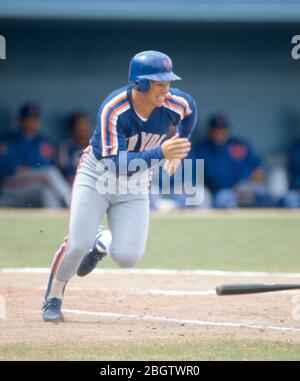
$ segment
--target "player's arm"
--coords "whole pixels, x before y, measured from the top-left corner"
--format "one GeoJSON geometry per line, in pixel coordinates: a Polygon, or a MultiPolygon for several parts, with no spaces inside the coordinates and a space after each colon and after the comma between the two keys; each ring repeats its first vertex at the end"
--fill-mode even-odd
{"type": "Polygon", "coordinates": [[[244,165],[243,169],[240,174],[240,179],[243,180],[249,179],[251,182],[256,183],[260,183],[264,180],[266,173],[267,169],[266,165],[262,159],[253,149],[248,143],[244,142],[246,146],[248,151],[247,155],[244,160],[244,165]]]}
{"type": "MultiPolygon", "coordinates": [[[[124,149],[119,151],[116,155],[112,156],[111,157],[115,163],[118,171],[122,168],[120,175],[125,169],[128,174],[128,167],[132,161],[138,159],[143,160],[147,163],[147,167],[150,168],[153,164],[153,160],[160,160],[164,159],[173,160],[179,160],[179,161],[187,156],[190,149],[191,144],[187,139],[183,138],[179,138],[178,134],[163,142],[161,146],[151,149],[147,151],[139,152],[129,152],[124,149]],[[119,153],[122,152],[122,155],[119,153]]],[[[121,137],[121,141],[127,139],[121,137]]]]}
{"type": "MultiPolygon", "coordinates": [[[[170,160],[177,159],[181,160],[182,158],[186,157],[190,148],[190,142],[185,138],[180,138],[178,134],[177,134],[172,138],[163,142],[161,146],[146,151],[138,152],[127,152],[127,140],[130,135],[126,125],[123,125],[117,116],[114,118],[100,117],[99,120],[100,133],[101,149],[101,154],[102,158],[109,158],[113,160],[119,172],[124,170],[128,172],[128,167],[131,161],[138,159],[143,160],[146,162],[148,168],[150,168],[153,160],[157,160],[166,159],[170,160]]],[[[104,113],[109,114],[109,110],[104,111],[104,113]]]]}
{"type": "MultiPolygon", "coordinates": [[[[197,110],[196,105],[192,97],[187,97],[187,99],[190,111],[186,116],[176,128],[176,131],[179,137],[182,138],[190,139],[191,136],[194,129],[196,125],[197,119],[197,110]]],[[[172,176],[175,172],[180,163],[181,159],[174,159],[172,160],[166,160],[165,165],[164,163],[164,168],[169,175],[170,176],[172,176]]]]}
{"type": "Polygon", "coordinates": [[[188,102],[189,107],[189,111],[186,111],[186,116],[182,119],[181,123],[177,126],[177,133],[178,131],[180,137],[190,139],[191,136],[194,129],[196,125],[197,119],[197,110],[195,102],[192,97],[187,97],[186,99],[188,102]]]}

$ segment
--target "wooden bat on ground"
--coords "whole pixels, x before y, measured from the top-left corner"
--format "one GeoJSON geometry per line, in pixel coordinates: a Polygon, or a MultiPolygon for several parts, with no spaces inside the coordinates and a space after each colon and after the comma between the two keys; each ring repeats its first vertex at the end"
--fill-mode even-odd
{"type": "Polygon", "coordinates": [[[271,285],[265,284],[224,284],[216,287],[216,291],[217,295],[221,296],[228,295],[236,295],[243,294],[260,293],[278,291],[297,289],[300,289],[300,284],[269,284],[271,285]]]}

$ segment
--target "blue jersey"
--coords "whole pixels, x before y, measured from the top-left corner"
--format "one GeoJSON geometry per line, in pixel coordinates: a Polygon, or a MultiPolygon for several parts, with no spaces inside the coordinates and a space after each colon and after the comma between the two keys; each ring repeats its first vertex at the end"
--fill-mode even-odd
{"type": "Polygon", "coordinates": [[[300,140],[293,145],[293,146],[290,153],[290,172],[291,188],[299,190],[300,188],[300,140]]]}
{"type": "Polygon", "coordinates": [[[65,177],[72,178],[75,176],[76,172],[80,159],[80,157],[83,151],[82,147],[77,144],[75,140],[71,138],[59,144],[58,155],[58,164],[61,171],[65,177]]]}
{"type": "Polygon", "coordinates": [[[115,160],[120,151],[127,151],[127,159],[128,163],[132,160],[138,158],[145,160],[150,167],[151,163],[151,159],[163,159],[163,154],[160,146],[166,137],[171,126],[176,126],[180,136],[189,138],[196,123],[197,117],[196,105],[192,97],[188,94],[177,89],[171,88],[162,107],[158,107],[154,109],[148,119],[144,121],[138,116],[133,107],[131,101],[131,86],[126,86],[113,92],[105,99],[100,108],[98,115],[96,127],[91,142],[95,156],[99,160],[107,157],[111,157],[115,160]]]}
{"type": "Polygon", "coordinates": [[[2,162],[5,161],[9,163],[9,165],[5,170],[5,177],[13,174],[18,167],[29,167],[33,169],[37,169],[46,166],[54,164],[55,152],[54,146],[49,139],[40,134],[37,134],[33,136],[28,136],[19,131],[9,139],[5,144],[5,154],[2,155],[2,162]]]}
{"type": "Polygon", "coordinates": [[[10,149],[10,148],[6,142],[0,142],[0,181],[1,181],[5,178],[13,174],[15,170],[16,166],[16,162],[14,153],[12,149],[10,149]]]}
{"type": "Polygon", "coordinates": [[[193,158],[204,159],[204,177],[205,185],[213,192],[218,191],[222,189],[234,187],[239,181],[249,179],[253,171],[259,167],[264,168],[263,160],[254,152],[249,143],[237,138],[229,138],[225,144],[221,145],[217,145],[210,138],[206,138],[193,148],[191,155],[193,158]]]}

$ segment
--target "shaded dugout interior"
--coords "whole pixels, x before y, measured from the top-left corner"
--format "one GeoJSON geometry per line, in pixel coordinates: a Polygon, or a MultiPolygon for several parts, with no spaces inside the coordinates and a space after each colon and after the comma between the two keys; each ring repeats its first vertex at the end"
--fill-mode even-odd
{"type": "Polygon", "coordinates": [[[300,77],[300,60],[293,60],[291,56],[293,35],[300,34],[300,24],[270,23],[136,22],[82,21],[2,19],[0,33],[6,38],[7,60],[0,60],[0,125],[1,135],[16,127],[16,111],[25,100],[37,100],[41,104],[43,113],[43,129],[56,140],[65,137],[67,133],[64,123],[66,114],[75,107],[87,110],[95,121],[98,108],[105,96],[111,91],[127,83],[128,61],[137,52],[150,49],[163,51],[173,58],[175,72],[184,79],[177,86],[191,93],[197,101],[199,113],[199,134],[203,133],[204,125],[209,114],[217,110],[225,110],[229,115],[234,133],[247,137],[256,147],[259,153],[268,156],[283,153],[300,133],[300,112],[299,99],[300,77]]]}

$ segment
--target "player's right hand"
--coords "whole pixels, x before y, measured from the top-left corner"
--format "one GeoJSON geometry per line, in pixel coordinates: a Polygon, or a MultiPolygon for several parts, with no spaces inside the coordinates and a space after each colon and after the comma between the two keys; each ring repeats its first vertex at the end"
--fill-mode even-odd
{"type": "Polygon", "coordinates": [[[180,160],[186,157],[191,148],[191,144],[189,140],[185,138],[179,138],[179,137],[178,133],[171,138],[167,140],[163,143],[161,147],[165,158],[169,160],[178,159],[180,160]]]}

